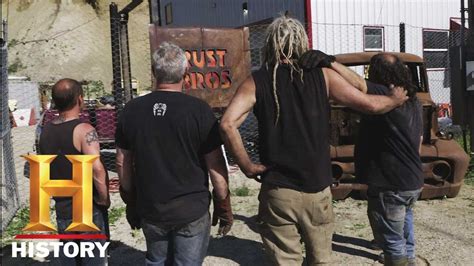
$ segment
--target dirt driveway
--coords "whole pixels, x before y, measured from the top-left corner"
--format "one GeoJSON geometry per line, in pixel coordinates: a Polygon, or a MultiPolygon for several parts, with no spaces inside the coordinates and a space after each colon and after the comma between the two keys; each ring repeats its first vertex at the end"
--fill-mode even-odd
{"type": "MultiPolygon", "coordinates": [[[[451,199],[443,199],[418,202],[415,208],[415,226],[417,243],[418,265],[474,265],[474,186],[465,185],[458,197],[451,199]]],[[[261,241],[255,219],[258,207],[257,197],[259,186],[257,182],[245,178],[241,173],[237,172],[231,176],[231,190],[235,191],[245,186],[250,189],[249,196],[232,197],[232,203],[236,221],[229,236],[220,239],[212,237],[205,265],[263,265],[263,254],[261,241]]],[[[333,239],[334,259],[334,265],[367,265],[380,264],[376,261],[379,252],[369,249],[369,242],[372,238],[370,227],[366,214],[367,202],[362,200],[346,199],[347,200],[334,202],[337,223],[336,232],[333,239]]],[[[145,243],[141,232],[131,234],[125,219],[121,219],[113,226],[112,239],[120,242],[115,242],[111,255],[111,264],[124,265],[128,262],[140,263],[144,260],[141,251],[145,250],[145,243]]],[[[214,227],[211,235],[215,236],[216,229],[214,227]]]]}
{"type": "MultiPolygon", "coordinates": [[[[474,186],[464,185],[458,197],[451,199],[442,199],[418,202],[415,208],[415,225],[417,245],[417,265],[474,265],[474,186]]],[[[249,196],[233,196],[232,201],[236,221],[229,236],[222,238],[215,238],[217,228],[213,228],[208,255],[205,260],[205,265],[263,265],[262,246],[255,220],[258,204],[257,196],[259,187],[257,182],[246,178],[238,171],[231,176],[231,190],[234,192],[244,187],[249,188],[249,196]]],[[[369,242],[372,238],[371,232],[366,214],[367,201],[350,199],[334,202],[337,224],[333,242],[334,253],[333,258],[335,265],[375,265],[380,264],[376,261],[379,252],[369,249],[369,242]]],[[[131,231],[123,215],[111,227],[110,265],[143,265],[144,259],[145,241],[141,231],[131,231]]],[[[4,250],[3,265],[18,265],[19,260],[12,260],[7,250],[4,250]]],[[[113,197],[113,208],[120,208],[123,204],[117,192],[113,197]]],[[[27,265],[35,265],[40,263],[34,259],[29,259],[21,262],[27,265]]]]}

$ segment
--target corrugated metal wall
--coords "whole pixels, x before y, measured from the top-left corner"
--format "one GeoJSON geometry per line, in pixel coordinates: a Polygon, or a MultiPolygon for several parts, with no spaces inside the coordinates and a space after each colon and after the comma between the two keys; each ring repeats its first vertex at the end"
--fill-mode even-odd
{"type": "MultiPolygon", "coordinates": [[[[406,52],[423,56],[423,42],[422,35],[423,29],[449,29],[449,18],[460,16],[460,0],[427,0],[421,1],[405,0],[311,0],[313,47],[332,54],[364,51],[364,38],[363,34],[364,26],[381,26],[384,30],[384,51],[399,51],[400,47],[399,38],[399,23],[404,22],[406,26],[406,52]]],[[[162,0],[161,5],[162,26],[236,27],[246,25],[273,18],[283,13],[287,10],[300,21],[305,22],[305,0],[171,0],[162,0]],[[166,7],[170,3],[172,8],[172,23],[166,24],[166,7]],[[247,3],[248,13],[243,12],[243,3],[247,3]]],[[[431,88],[439,87],[444,88],[450,82],[445,80],[447,76],[444,71],[428,71],[431,88]]],[[[431,91],[436,102],[449,102],[449,87],[445,90],[431,91]]],[[[251,32],[252,40],[262,41],[260,28],[256,27],[251,32]]],[[[258,67],[259,62],[255,62],[254,67],[258,67]]],[[[363,73],[362,68],[358,68],[359,73],[363,73]]],[[[254,54],[259,54],[256,48],[254,54]]]]}
{"type": "Polygon", "coordinates": [[[284,14],[287,9],[293,17],[294,16],[304,22],[305,17],[304,0],[218,0],[165,0],[161,2],[161,17],[163,26],[181,26],[222,27],[237,27],[257,22],[263,20],[276,17],[280,14],[284,14]],[[173,22],[167,25],[165,19],[165,6],[171,4],[172,10],[173,22]],[[247,3],[248,12],[245,16],[243,9],[243,3],[247,3]]]}
{"type": "Polygon", "coordinates": [[[385,51],[399,51],[399,23],[403,21],[406,25],[406,52],[422,55],[422,28],[428,28],[449,30],[449,17],[460,17],[460,0],[439,0],[429,1],[395,0],[386,1],[374,0],[314,0],[310,3],[312,7],[313,41],[314,47],[333,53],[352,52],[363,51],[363,26],[383,26],[385,31],[385,51]]]}
{"type": "MultiPolygon", "coordinates": [[[[423,42],[422,35],[423,29],[442,29],[449,30],[450,17],[460,17],[460,0],[426,0],[422,1],[408,0],[392,0],[388,1],[374,0],[311,0],[313,44],[314,49],[320,49],[328,53],[333,54],[364,51],[364,41],[363,32],[364,26],[382,26],[384,30],[384,51],[399,51],[400,47],[399,38],[399,24],[403,21],[406,25],[406,52],[423,56],[423,42]]],[[[439,89],[431,91],[433,99],[438,102],[450,102],[450,92],[446,85],[450,81],[445,81],[446,75],[444,71],[428,71],[430,87],[439,89]]],[[[362,74],[362,67],[356,70],[362,74]]]]}

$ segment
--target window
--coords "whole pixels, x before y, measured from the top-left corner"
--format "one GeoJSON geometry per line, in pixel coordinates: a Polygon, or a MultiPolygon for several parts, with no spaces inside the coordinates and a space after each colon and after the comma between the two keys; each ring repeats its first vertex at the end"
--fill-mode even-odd
{"type": "Polygon", "coordinates": [[[165,6],[165,20],[167,25],[172,23],[173,21],[172,9],[172,5],[173,4],[169,3],[165,6]]]}
{"type": "Polygon", "coordinates": [[[448,58],[449,36],[448,31],[444,30],[423,30],[423,55],[426,65],[427,69],[444,69],[448,68],[448,58]]]}
{"type": "Polygon", "coordinates": [[[384,28],[382,27],[364,27],[364,51],[383,51],[384,49],[384,28]]]}

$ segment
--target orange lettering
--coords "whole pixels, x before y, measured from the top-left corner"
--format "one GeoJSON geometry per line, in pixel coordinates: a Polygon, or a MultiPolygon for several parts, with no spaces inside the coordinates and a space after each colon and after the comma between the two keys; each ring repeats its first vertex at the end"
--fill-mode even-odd
{"type": "Polygon", "coordinates": [[[215,72],[207,72],[205,76],[206,86],[211,89],[217,89],[219,86],[219,75],[215,72]]]}
{"type": "Polygon", "coordinates": [[[184,85],[185,89],[188,89],[192,87],[191,80],[191,75],[194,73],[189,74],[191,73],[185,73],[184,80],[184,85]]]}
{"type": "Polygon", "coordinates": [[[196,51],[192,51],[192,54],[194,65],[199,68],[203,68],[205,65],[205,58],[204,51],[200,51],[199,54],[199,59],[198,56],[198,52],[196,51]]]}
{"type": "Polygon", "coordinates": [[[224,67],[225,66],[225,62],[224,57],[226,53],[226,50],[221,50],[217,49],[215,52],[219,58],[219,65],[220,67],[224,67]]]}
{"type": "Polygon", "coordinates": [[[196,77],[196,84],[195,88],[198,89],[203,89],[205,88],[204,81],[204,74],[199,72],[197,72],[195,73],[196,77]]]}
{"type": "Polygon", "coordinates": [[[215,54],[213,50],[208,50],[206,51],[207,59],[208,59],[207,62],[207,66],[210,67],[216,67],[216,60],[214,56],[214,54],[215,54]]]}
{"type": "Polygon", "coordinates": [[[223,70],[221,74],[221,88],[224,89],[230,88],[232,81],[231,83],[231,78],[230,71],[228,70],[223,70]]]}
{"type": "Polygon", "coordinates": [[[186,50],[185,53],[185,55],[188,61],[188,66],[190,67],[194,66],[192,64],[192,56],[190,51],[186,50]]]}

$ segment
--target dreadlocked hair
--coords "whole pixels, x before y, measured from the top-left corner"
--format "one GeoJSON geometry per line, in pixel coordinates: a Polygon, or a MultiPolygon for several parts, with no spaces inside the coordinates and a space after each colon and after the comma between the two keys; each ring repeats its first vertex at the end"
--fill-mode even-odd
{"type": "Polygon", "coordinates": [[[276,107],[276,112],[275,125],[277,124],[280,116],[280,104],[278,98],[276,82],[277,70],[281,61],[285,60],[289,66],[291,79],[293,82],[293,74],[295,70],[298,74],[299,73],[301,81],[303,81],[303,72],[297,62],[299,57],[308,50],[308,37],[302,24],[296,19],[285,16],[282,16],[277,18],[268,26],[264,50],[264,58],[263,62],[268,71],[271,67],[273,71],[272,79],[273,83],[273,94],[276,107]]]}

